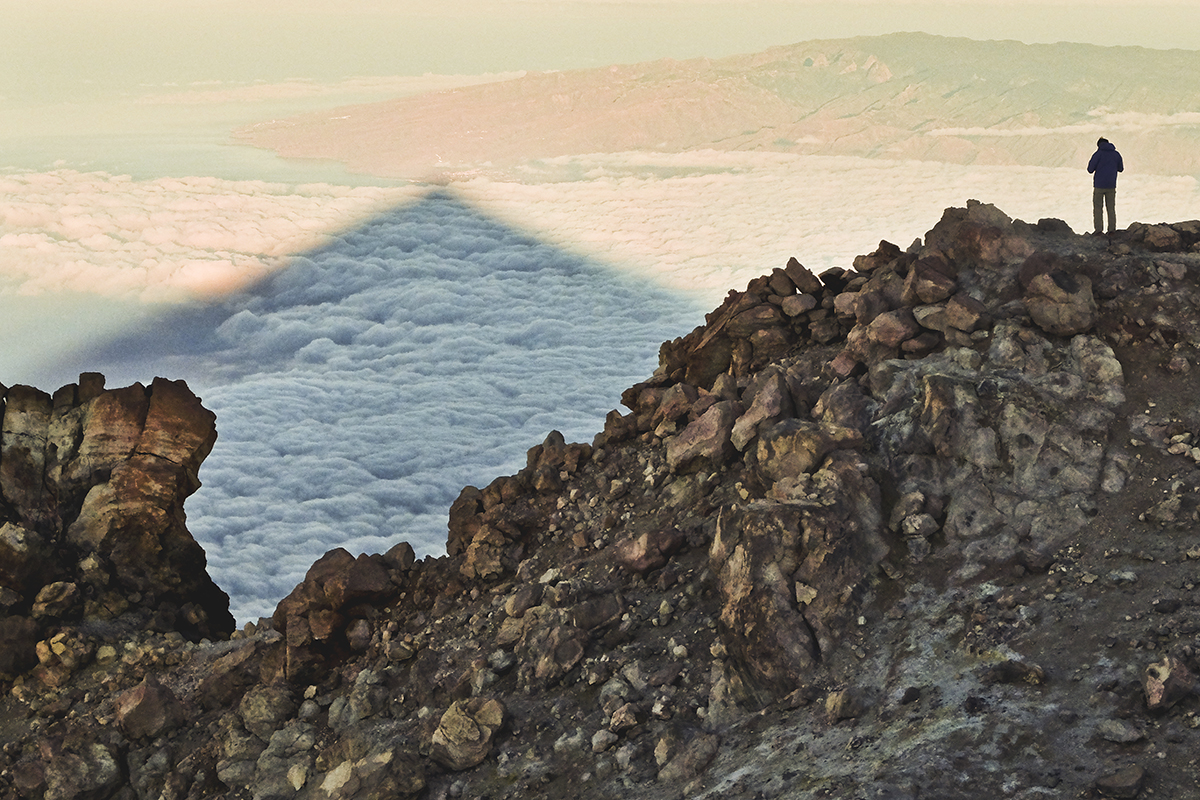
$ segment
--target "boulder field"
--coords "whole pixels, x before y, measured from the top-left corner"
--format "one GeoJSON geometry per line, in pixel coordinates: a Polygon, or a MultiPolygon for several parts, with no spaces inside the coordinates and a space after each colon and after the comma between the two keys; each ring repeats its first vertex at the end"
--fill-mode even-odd
{"type": "Polygon", "coordinates": [[[5,388],[0,445],[0,798],[63,800],[226,798],[906,798],[1200,797],[1200,591],[1200,221],[1134,226],[1110,237],[1076,235],[1058,219],[1026,223],[980,202],[953,209],[907,251],[885,241],[848,267],[815,275],[794,259],[729,295],[693,332],[662,345],[657,372],[628,390],[591,443],[568,443],[555,431],[530,450],[524,470],[463,491],[449,510],[446,555],[419,558],[401,538],[386,554],[326,553],[268,618],[234,632],[226,597],[205,574],[203,553],[187,531],[182,506],[215,439],[215,419],[181,381],[109,390],[95,373],[51,395],[23,386],[5,388]]]}

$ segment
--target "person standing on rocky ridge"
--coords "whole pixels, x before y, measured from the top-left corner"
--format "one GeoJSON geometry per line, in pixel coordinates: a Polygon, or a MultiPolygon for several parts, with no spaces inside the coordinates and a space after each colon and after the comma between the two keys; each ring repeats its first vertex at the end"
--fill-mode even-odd
{"type": "Polygon", "coordinates": [[[1117,174],[1123,171],[1123,159],[1113,144],[1102,136],[1097,142],[1097,150],[1088,162],[1087,171],[1093,175],[1093,201],[1094,235],[1104,234],[1102,206],[1107,206],[1108,223],[1107,234],[1116,232],[1115,209],[1115,201],[1117,174]]]}

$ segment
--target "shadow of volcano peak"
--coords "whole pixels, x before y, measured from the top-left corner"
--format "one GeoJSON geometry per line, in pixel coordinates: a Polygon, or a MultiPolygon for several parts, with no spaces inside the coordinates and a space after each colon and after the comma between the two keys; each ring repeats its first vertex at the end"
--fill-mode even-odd
{"type": "Polygon", "coordinates": [[[63,369],[103,372],[114,385],[159,375],[185,379],[217,415],[219,440],[200,472],[205,486],[188,501],[189,528],[208,553],[210,574],[230,596],[240,621],[267,614],[322,553],[339,545],[353,552],[381,552],[406,539],[423,555],[444,550],[447,508],[465,484],[483,485],[524,465],[526,451],[556,428],[570,441],[590,441],[625,388],[654,372],[660,342],[688,331],[703,317],[695,302],[599,262],[580,257],[488,216],[441,187],[342,232],[326,245],[292,257],[288,265],[254,286],[218,302],[171,308],[113,339],[77,351],[63,369]]]}
{"type": "Polygon", "coordinates": [[[536,235],[486,215],[446,187],[436,187],[415,201],[388,210],[336,235],[328,244],[290,257],[286,266],[234,294],[215,301],[181,304],[139,320],[118,336],[81,349],[55,366],[56,374],[101,370],[113,380],[138,380],[162,373],[201,381],[230,379],[294,363],[314,364],[338,348],[367,343],[375,348],[361,355],[380,356],[387,329],[410,332],[416,341],[435,342],[453,328],[491,329],[502,343],[534,349],[550,345],[589,347],[610,338],[588,330],[591,325],[625,330],[655,323],[679,312],[700,315],[701,308],[649,282],[538,240],[536,235]]]}

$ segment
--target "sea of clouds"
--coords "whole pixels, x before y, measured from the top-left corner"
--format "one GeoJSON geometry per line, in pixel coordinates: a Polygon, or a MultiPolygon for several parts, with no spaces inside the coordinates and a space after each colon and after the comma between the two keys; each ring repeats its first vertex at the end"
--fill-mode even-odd
{"type": "MultiPolygon", "coordinates": [[[[525,452],[556,428],[570,440],[591,440],[625,387],[653,373],[659,342],[689,332],[726,293],[795,256],[815,270],[847,264],[885,238],[905,247],[935,224],[944,208],[974,197],[1027,220],[1057,216],[1080,232],[1089,228],[1091,185],[1083,169],[968,167],[932,163],[704,152],[672,155],[641,153],[571,157],[529,165],[516,173],[447,175],[443,183],[359,188],[194,178],[145,180],[68,170],[0,175],[0,306],[79,293],[125,310],[121,325],[35,342],[3,357],[5,373],[50,391],[86,369],[105,372],[111,387],[160,375],[186,379],[218,417],[219,440],[200,472],[204,487],[187,502],[189,527],[208,553],[209,568],[241,621],[268,614],[317,557],[332,547],[371,553],[408,539],[421,554],[443,552],[447,507],[465,484],[481,486],[524,465],[525,452]]],[[[1195,178],[1139,176],[1129,156],[1117,203],[1121,223],[1197,217],[1200,189],[1195,178]]]]}

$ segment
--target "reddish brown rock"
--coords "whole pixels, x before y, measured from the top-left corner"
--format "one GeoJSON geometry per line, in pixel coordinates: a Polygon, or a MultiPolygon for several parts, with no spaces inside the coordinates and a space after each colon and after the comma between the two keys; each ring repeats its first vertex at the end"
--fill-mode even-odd
{"type": "Polygon", "coordinates": [[[781,298],[793,295],[796,291],[795,284],[785,270],[777,268],[772,271],[769,277],[769,284],[773,293],[781,298]]]}
{"type": "Polygon", "coordinates": [[[482,492],[472,485],[463,488],[458,497],[450,507],[447,544],[447,554],[456,555],[464,551],[477,534],[482,521],[481,516],[483,509],[482,492]]]}
{"type": "Polygon", "coordinates": [[[903,292],[903,300],[906,305],[937,303],[949,298],[955,292],[957,270],[949,261],[939,256],[932,256],[919,259],[913,264],[905,281],[903,292]]]}
{"type": "Polygon", "coordinates": [[[684,539],[682,532],[673,527],[659,529],[624,540],[617,545],[615,551],[616,562],[628,571],[640,574],[659,567],[666,563],[670,556],[682,546],[684,539]]]}
{"type": "Polygon", "coordinates": [[[793,257],[789,259],[784,270],[795,286],[798,292],[813,295],[819,295],[822,289],[822,285],[820,279],[793,257]]]}
{"type": "Polygon", "coordinates": [[[380,563],[381,557],[364,554],[360,554],[357,558],[327,577],[322,586],[331,608],[337,610],[352,606],[365,600],[376,600],[391,590],[392,586],[385,567],[380,563]]]}
{"type": "Polygon", "coordinates": [[[785,298],[781,304],[781,309],[788,317],[797,317],[810,311],[817,306],[817,300],[812,294],[797,294],[785,298]]]}
{"type": "Polygon", "coordinates": [[[743,311],[732,318],[727,325],[727,330],[731,336],[744,339],[762,328],[781,325],[785,321],[779,308],[773,305],[764,303],[743,311]]]}
{"type": "Polygon", "coordinates": [[[665,391],[655,414],[655,421],[665,420],[672,421],[687,415],[698,398],[699,394],[696,388],[686,383],[680,383],[672,386],[665,391]]]}
{"type": "Polygon", "coordinates": [[[898,347],[905,341],[917,335],[922,329],[909,309],[901,309],[883,313],[873,319],[868,328],[868,334],[871,340],[886,347],[898,347]]]}
{"type": "Polygon", "coordinates": [[[964,292],[959,292],[948,301],[945,307],[945,320],[947,324],[956,329],[968,332],[974,331],[979,327],[987,312],[986,306],[982,303],[964,292]]]}
{"type": "Polygon", "coordinates": [[[856,256],[853,262],[854,269],[861,273],[870,273],[892,262],[903,254],[898,246],[885,240],[881,240],[877,249],[872,254],[856,256]]]}
{"type": "Polygon", "coordinates": [[[1146,226],[1142,239],[1147,248],[1160,252],[1177,251],[1181,248],[1182,240],[1178,232],[1169,225],[1165,224],[1156,224],[1146,226]]]}
{"type": "Polygon", "coordinates": [[[731,439],[734,424],[742,412],[741,404],[727,401],[715,404],[698,419],[691,423],[678,435],[667,441],[667,463],[673,471],[683,471],[697,464],[718,465],[732,458],[736,452],[731,439]]]}
{"type": "Polygon", "coordinates": [[[179,726],[186,717],[185,711],[172,691],[158,682],[153,676],[147,676],[139,685],[118,697],[115,705],[117,720],[130,738],[137,739],[156,737],[179,726]]]}
{"type": "Polygon", "coordinates": [[[216,439],[215,418],[182,381],[155,380],[148,389],[140,384],[105,392],[101,375],[85,373],[78,384],[63,387],[52,396],[22,386],[6,391],[0,459],[0,488],[17,519],[0,531],[0,584],[23,596],[36,615],[55,618],[79,614],[116,614],[129,607],[129,598],[148,604],[158,626],[174,627],[192,638],[220,636],[233,630],[227,597],[204,572],[205,554],[186,529],[182,503],[198,488],[197,470],[216,439]]]}
{"type": "Polygon", "coordinates": [[[776,368],[768,368],[760,373],[747,389],[744,398],[749,405],[745,412],[735,423],[731,432],[731,442],[738,451],[743,451],[748,443],[756,436],[760,428],[767,427],[792,414],[793,406],[791,395],[782,371],[776,368]]]}
{"type": "Polygon", "coordinates": [[[1064,259],[1056,253],[1045,251],[1036,251],[1025,259],[1017,271],[1017,278],[1022,290],[1028,289],[1029,284],[1036,276],[1065,268],[1064,259]]]}

